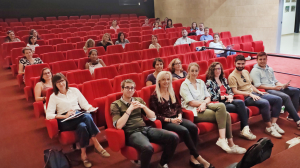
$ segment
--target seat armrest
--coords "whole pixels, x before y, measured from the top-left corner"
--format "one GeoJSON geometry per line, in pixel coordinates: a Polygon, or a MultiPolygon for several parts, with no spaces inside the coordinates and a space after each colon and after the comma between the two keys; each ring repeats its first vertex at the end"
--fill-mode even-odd
{"type": "Polygon", "coordinates": [[[162,124],[160,120],[158,120],[152,121],[148,119],[144,119],[144,121],[146,124],[147,125],[155,128],[162,129],[162,124]]]}
{"type": "Polygon", "coordinates": [[[44,105],[42,101],[37,101],[33,103],[34,109],[34,113],[36,118],[39,118],[41,116],[39,115],[45,114],[44,107],[44,105]]]}
{"type": "Polygon", "coordinates": [[[194,115],[192,111],[190,110],[182,109],[182,112],[183,118],[187,119],[193,122],[194,122],[194,115]]]}
{"type": "Polygon", "coordinates": [[[234,99],[239,99],[244,101],[244,96],[242,95],[234,95],[234,99]]]}
{"type": "Polygon", "coordinates": [[[121,148],[125,147],[125,134],[123,130],[119,129],[111,128],[107,128],[105,131],[106,136],[109,146],[114,152],[118,152],[121,148]]]}
{"type": "Polygon", "coordinates": [[[49,120],[45,119],[47,129],[49,137],[52,139],[54,137],[58,136],[59,130],[58,131],[58,126],[57,119],[51,119],[49,120]]]}

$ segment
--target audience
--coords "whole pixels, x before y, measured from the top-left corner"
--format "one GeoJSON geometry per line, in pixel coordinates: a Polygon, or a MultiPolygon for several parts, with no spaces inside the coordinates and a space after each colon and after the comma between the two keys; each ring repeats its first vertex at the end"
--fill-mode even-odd
{"type": "Polygon", "coordinates": [[[159,53],[159,50],[161,47],[159,43],[158,44],[158,40],[157,35],[152,35],[152,42],[149,46],[149,49],[154,48],[156,48],[159,53]]]}
{"type": "Polygon", "coordinates": [[[165,29],[170,28],[174,28],[173,24],[172,23],[172,19],[168,19],[167,21],[167,25],[166,25],[165,29]]]}
{"type": "Polygon", "coordinates": [[[180,59],[178,58],[176,58],[172,60],[169,65],[169,69],[172,74],[172,81],[174,81],[178,79],[186,78],[187,74],[187,72],[182,69],[182,64],[180,59]]]}
{"type": "Polygon", "coordinates": [[[91,105],[90,105],[82,94],[77,88],[69,87],[68,82],[65,76],[60,73],[58,73],[52,77],[53,92],[49,99],[48,105],[46,113],[46,119],[57,119],[58,129],[61,131],[69,131],[76,130],[76,137],[79,143],[81,150],[81,158],[85,167],[91,167],[92,163],[88,159],[86,152],[86,147],[88,147],[90,139],[93,141],[94,147],[94,151],[103,157],[110,157],[110,155],[99,143],[96,136],[100,131],[94,122],[92,117],[90,113],[86,113],[79,117],[63,122],[62,121],[72,115],[78,112],[82,109],[88,111],[93,111],[96,109],[91,105]]]}
{"type": "Polygon", "coordinates": [[[196,147],[198,143],[198,128],[194,123],[187,119],[182,119],[182,112],[180,104],[176,100],[175,94],[172,85],[172,76],[170,72],[166,71],[162,71],[157,75],[156,88],[152,94],[150,98],[150,109],[155,112],[157,118],[161,121],[163,129],[174,132],[183,140],[185,144],[188,148],[190,152],[190,164],[194,167],[201,167],[200,163],[204,165],[205,168],[212,168],[213,166],[209,164],[206,160],[201,157],[198,152],[196,147]]]}
{"type": "Polygon", "coordinates": [[[167,17],[164,19],[163,26],[166,26],[168,21],[168,17],[167,17]]]}
{"type": "Polygon", "coordinates": [[[6,32],[7,36],[4,41],[5,43],[14,42],[20,42],[20,39],[16,38],[14,32],[15,31],[10,30],[8,32],[7,30],[7,34],[6,32]]]}
{"type": "Polygon", "coordinates": [[[240,125],[242,126],[240,127],[241,133],[240,131],[240,136],[249,140],[255,140],[256,136],[251,133],[249,127],[248,121],[249,115],[249,110],[245,105],[244,101],[243,100],[235,99],[233,98],[234,94],[229,86],[224,74],[222,64],[218,62],[213,62],[209,67],[207,72],[206,73],[207,83],[206,81],[206,86],[211,96],[211,101],[216,102],[224,103],[227,111],[233,113],[237,113],[241,122],[240,125]]]}
{"type": "Polygon", "coordinates": [[[210,40],[211,40],[215,39],[210,35],[209,34],[209,29],[210,28],[206,27],[204,29],[204,34],[200,37],[200,41],[204,41],[206,43],[210,40]]]}
{"type": "MultiPolygon", "coordinates": [[[[214,41],[213,41],[209,43],[209,47],[214,48],[226,49],[226,48],[222,42],[221,40],[220,42],[220,37],[218,33],[215,33],[214,36],[214,41]]],[[[236,54],[236,52],[226,51],[226,52],[223,50],[219,50],[215,49],[214,51],[217,57],[226,57],[226,59],[228,55],[232,55],[236,54]]]]}
{"type": "Polygon", "coordinates": [[[153,31],[154,30],[161,29],[161,27],[159,27],[159,22],[155,22],[154,25],[153,31]]]}
{"type": "Polygon", "coordinates": [[[204,23],[199,23],[199,27],[197,31],[196,32],[197,35],[201,35],[204,34],[204,23]]]}
{"type": "Polygon", "coordinates": [[[35,29],[31,29],[29,33],[29,35],[34,35],[32,36],[36,37],[37,40],[41,40],[41,38],[40,38],[38,33],[35,29]]]}
{"type": "Polygon", "coordinates": [[[148,75],[146,81],[146,86],[148,86],[156,84],[156,78],[159,72],[161,72],[163,69],[163,65],[164,63],[162,59],[160,58],[155,58],[152,65],[153,65],[153,68],[155,68],[155,72],[148,75]]]}
{"type": "Polygon", "coordinates": [[[19,60],[19,67],[18,74],[24,74],[25,72],[25,67],[29,65],[38,64],[42,64],[43,62],[39,57],[35,58],[33,58],[33,53],[31,48],[27,47],[26,47],[22,49],[22,54],[23,52],[24,57],[19,60]]]}
{"type": "Polygon", "coordinates": [[[33,53],[35,53],[35,47],[39,46],[40,45],[36,44],[37,40],[36,37],[35,37],[32,35],[30,35],[28,39],[28,42],[27,47],[31,48],[33,53]]]}
{"type": "Polygon", "coordinates": [[[146,17],[145,22],[142,26],[143,27],[151,27],[151,24],[149,24],[149,19],[147,18],[146,17]]]}
{"type": "Polygon", "coordinates": [[[34,91],[35,101],[42,101],[44,104],[44,108],[46,112],[46,95],[47,89],[48,89],[53,87],[52,83],[52,79],[53,75],[50,68],[45,67],[47,68],[43,68],[40,77],[40,82],[38,82],[35,86],[34,91]]]}
{"type": "Polygon", "coordinates": [[[161,27],[162,25],[160,21],[160,18],[156,18],[155,20],[155,24],[157,22],[161,27]]]}
{"type": "Polygon", "coordinates": [[[282,100],[280,97],[260,91],[255,87],[251,84],[252,80],[247,70],[244,70],[246,61],[243,55],[238,55],[235,60],[235,69],[229,76],[228,81],[229,79],[229,84],[234,94],[244,95],[245,99],[245,106],[256,106],[258,107],[266,126],[265,132],[270,135],[277,138],[281,138],[284,131],[278,126],[276,122],[279,116],[281,109],[282,104],[282,100]]]}
{"type": "Polygon", "coordinates": [[[119,32],[118,35],[118,39],[115,43],[115,45],[119,45],[118,44],[122,45],[123,49],[124,49],[126,44],[129,43],[130,43],[128,39],[125,38],[125,34],[123,32],[119,32]]]}
{"type": "Polygon", "coordinates": [[[174,153],[179,140],[178,136],[174,133],[167,131],[168,130],[154,128],[147,126],[143,120],[142,115],[146,117],[151,121],[155,121],[156,119],[155,113],[147,107],[145,102],[141,98],[137,97],[133,97],[135,91],[136,83],[130,79],[127,79],[121,82],[121,90],[123,93],[122,97],[111,104],[110,109],[114,127],[117,129],[123,129],[125,133],[126,144],[136,149],[139,153],[139,158],[141,162],[141,168],[150,168],[150,161],[153,154],[153,146],[149,143],[155,143],[160,144],[163,148],[163,152],[159,163],[158,168],[166,168],[172,157],[174,153]]]}
{"type": "Polygon", "coordinates": [[[95,49],[91,49],[89,52],[88,56],[90,61],[91,62],[87,62],[85,65],[85,69],[89,69],[89,70],[92,76],[93,74],[94,76],[94,70],[97,68],[104,67],[106,66],[102,59],[99,59],[98,56],[98,51],[95,49]]]}
{"type": "Polygon", "coordinates": [[[117,33],[117,29],[121,28],[118,26],[117,20],[113,20],[112,23],[111,27],[110,28],[110,29],[114,29],[115,31],[115,33],[117,33]]]}
{"type": "Polygon", "coordinates": [[[191,27],[190,31],[193,32],[195,32],[200,29],[197,27],[197,23],[195,22],[194,21],[191,25],[191,27]]]}
{"type": "Polygon", "coordinates": [[[285,110],[289,112],[289,117],[295,121],[297,125],[298,129],[300,129],[300,119],[298,114],[299,102],[299,96],[300,92],[298,88],[290,87],[289,86],[289,82],[284,84],[280,83],[275,77],[273,69],[267,65],[267,54],[264,52],[259,52],[257,55],[257,64],[255,64],[250,74],[251,79],[252,78],[254,86],[258,88],[259,89],[264,89],[270,94],[278,96],[282,98],[283,104],[285,106],[285,110]]]}
{"type": "Polygon", "coordinates": [[[83,48],[84,52],[87,53],[89,48],[95,47],[95,41],[92,39],[88,39],[86,42],[84,47],[83,48]]]}
{"type": "Polygon", "coordinates": [[[114,45],[110,38],[110,34],[109,33],[105,33],[102,38],[102,42],[101,40],[97,45],[98,46],[103,46],[106,51],[107,46],[112,45],[114,45]]]}
{"type": "Polygon", "coordinates": [[[209,92],[208,93],[205,83],[201,79],[197,79],[199,72],[200,68],[197,63],[190,63],[188,67],[188,73],[187,77],[180,87],[180,94],[182,98],[182,107],[193,112],[194,116],[194,123],[204,122],[208,122],[217,123],[219,131],[219,138],[216,144],[228,153],[240,154],[244,154],[246,151],[246,149],[234,144],[233,139],[231,125],[231,118],[229,114],[226,110],[225,104],[221,103],[211,103],[211,98],[209,92]]]}
{"type": "Polygon", "coordinates": [[[182,37],[177,39],[174,45],[174,46],[184,44],[190,44],[194,42],[196,42],[196,41],[187,37],[188,33],[186,29],[182,29],[182,37]]]}

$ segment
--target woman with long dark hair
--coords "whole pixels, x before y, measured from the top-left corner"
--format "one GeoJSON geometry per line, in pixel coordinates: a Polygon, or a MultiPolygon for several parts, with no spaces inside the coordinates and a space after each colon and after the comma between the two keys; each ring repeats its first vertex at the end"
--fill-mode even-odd
{"type": "Polygon", "coordinates": [[[129,43],[130,43],[128,39],[125,38],[125,34],[123,32],[119,32],[118,35],[118,39],[115,43],[115,45],[121,44],[124,50],[126,44],[129,43]]]}
{"type": "Polygon", "coordinates": [[[31,48],[33,53],[35,53],[35,47],[39,46],[40,45],[36,44],[37,40],[36,37],[35,37],[32,35],[30,35],[28,39],[28,42],[27,47],[30,47],[31,48]]]}

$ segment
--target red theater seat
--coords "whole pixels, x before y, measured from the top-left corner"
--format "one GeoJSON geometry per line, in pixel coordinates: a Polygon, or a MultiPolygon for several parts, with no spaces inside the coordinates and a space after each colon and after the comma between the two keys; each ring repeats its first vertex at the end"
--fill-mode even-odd
{"type": "Polygon", "coordinates": [[[55,25],[63,24],[63,21],[61,20],[54,20],[50,22],[53,24],[57,24],[55,25]]]}
{"type": "Polygon", "coordinates": [[[50,32],[50,33],[57,34],[65,32],[64,31],[64,29],[62,28],[53,28],[55,29],[51,29],[50,32]]]}
{"type": "Polygon", "coordinates": [[[71,37],[73,36],[72,33],[68,32],[64,33],[60,33],[58,34],[58,38],[68,39],[66,38],[71,37]]]}
{"type": "Polygon", "coordinates": [[[81,89],[82,91],[82,85],[84,82],[91,81],[93,79],[91,74],[89,70],[87,69],[85,70],[79,70],[68,72],[67,71],[66,76],[67,78],[69,83],[72,84],[77,84],[77,85],[80,91],[81,89]]]}
{"type": "Polygon", "coordinates": [[[48,41],[49,45],[55,45],[59,44],[64,43],[64,40],[61,38],[52,38],[54,39],[49,39],[49,43],[48,41]]]}
{"type": "Polygon", "coordinates": [[[234,46],[233,48],[236,50],[240,50],[240,45],[242,42],[240,36],[235,36],[237,37],[231,37],[230,40],[231,44],[235,45],[234,46]]]}
{"type": "Polygon", "coordinates": [[[201,75],[205,74],[208,68],[208,62],[206,61],[199,61],[197,62],[196,62],[200,67],[199,75],[201,75]]]}
{"type": "Polygon", "coordinates": [[[81,42],[81,38],[79,37],[69,37],[66,39],[67,43],[72,43],[81,42]]]}
{"type": "Polygon", "coordinates": [[[57,18],[55,17],[46,17],[46,20],[49,21],[57,20],[57,18]]]}
{"type": "Polygon", "coordinates": [[[33,21],[37,22],[41,21],[45,21],[46,20],[42,17],[35,17],[34,16],[33,21]]]}
{"type": "Polygon", "coordinates": [[[128,29],[131,31],[137,31],[141,32],[142,31],[141,27],[137,26],[139,27],[132,27],[128,29]]]}
{"type": "Polygon", "coordinates": [[[253,40],[252,35],[243,35],[245,36],[241,36],[242,43],[244,43],[251,42],[249,43],[253,42],[253,40]]]}
{"type": "Polygon", "coordinates": [[[58,20],[64,20],[62,21],[68,20],[68,16],[58,16],[58,20]]]}
{"type": "Polygon", "coordinates": [[[48,53],[40,54],[40,58],[42,59],[44,63],[49,63],[58,61],[62,61],[65,60],[65,57],[62,52],[50,52],[48,53]]]}
{"type": "Polygon", "coordinates": [[[39,54],[38,55],[45,53],[51,52],[55,52],[55,51],[51,45],[45,45],[43,46],[39,46],[35,48],[35,54],[39,54]]]}
{"type": "Polygon", "coordinates": [[[130,63],[123,63],[119,65],[118,72],[119,75],[127,74],[132,73],[142,73],[142,71],[140,67],[138,62],[132,62],[130,63]]]}
{"type": "Polygon", "coordinates": [[[68,43],[64,43],[62,44],[57,44],[56,47],[56,51],[64,51],[73,50],[74,48],[73,44],[68,43]]]}
{"type": "Polygon", "coordinates": [[[104,66],[106,67],[96,68],[94,71],[94,75],[95,79],[104,79],[102,78],[112,79],[117,76],[119,75],[117,71],[116,66],[104,66]]]}
{"type": "Polygon", "coordinates": [[[124,50],[122,46],[123,45],[109,45],[111,46],[107,46],[107,54],[120,53],[124,52],[124,50]]]}
{"type": "Polygon", "coordinates": [[[174,46],[174,48],[177,54],[184,54],[188,52],[192,52],[191,51],[189,44],[181,44],[183,45],[178,45],[174,46]]]}
{"type": "Polygon", "coordinates": [[[53,74],[59,73],[59,72],[64,74],[64,75],[68,72],[66,71],[75,70],[77,69],[77,66],[74,60],[63,60],[65,61],[61,61],[50,63],[50,64],[52,71],[53,74]]]}
{"type": "Polygon", "coordinates": [[[76,27],[68,27],[70,28],[66,28],[65,31],[66,32],[75,33],[73,32],[78,32],[80,30],[76,27]]]}
{"type": "MultiPolygon", "coordinates": [[[[254,52],[254,50],[252,46],[252,43],[250,42],[246,42],[248,43],[241,43],[240,45],[240,49],[243,51],[254,52]]],[[[254,54],[242,53],[242,54],[245,56],[243,57],[254,56],[254,54]]]]}
{"type": "Polygon", "coordinates": [[[159,57],[159,56],[158,52],[156,48],[152,48],[154,49],[145,49],[141,51],[142,60],[143,59],[150,59],[159,57]]]}
{"type": "Polygon", "coordinates": [[[125,50],[124,48],[125,52],[140,50],[140,44],[136,42],[133,42],[129,41],[131,42],[125,45],[125,50]]]}
{"type": "Polygon", "coordinates": [[[231,38],[231,34],[230,31],[224,31],[226,32],[221,32],[220,34],[220,38],[231,38]]]}
{"type": "Polygon", "coordinates": [[[180,54],[176,54],[178,55],[166,56],[168,57],[163,57],[164,63],[164,68],[168,68],[170,63],[172,60],[177,58],[181,60],[182,61],[184,57],[184,55],[180,54]]]}
{"type": "MultiPolygon", "coordinates": [[[[204,42],[202,41],[196,41],[198,42],[194,42],[190,44],[190,47],[191,51],[196,51],[196,47],[200,47],[205,46],[204,42]]],[[[222,42],[223,42],[223,41],[222,40],[222,42]]]]}
{"type": "Polygon", "coordinates": [[[159,43],[161,47],[169,46],[172,45],[173,48],[173,44],[171,44],[170,43],[169,39],[159,39],[158,42],[159,43]]]}
{"type": "Polygon", "coordinates": [[[87,57],[86,54],[83,49],[72,49],[74,50],[70,50],[66,51],[66,59],[78,59],[87,57]]]}
{"type": "Polygon", "coordinates": [[[130,43],[135,42],[140,43],[141,41],[141,37],[137,36],[130,36],[129,38],[128,36],[128,41],[129,39],[130,43]]]}
{"type": "Polygon", "coordinates": [[[264,51],[264,48],[263,41],[254,41],[253,43],[252,41],[252,46],[254,50],[254,52],[260,52],[264,51]]]}
{"type": "Polygon", "coordinates": [[[53,34],[42,34],[41,37],[43,40],[47,40],[56,38],[56,35],[52,33],[53,34]]]}
{"type": "Polygon", "coordinates": [[[190,63],[200,61],[198,59],[197,52],[188,52],[190,53],[185,53],[183,59],[181,59],[182,63],[185,64],[189,64],[190,63]]]}
{"type": "Polygon", "coordinates": [[[215,58],[215,62],[220,62],[222,64],[223,68],[223,70],[229,69],[228,66],[227,59],[224,57],[218,57],[220,58],[215,58]]]}
{"type": "Polygon", "coordinates": [[[106,55],[106,52],[103,46],[98,46],[100,47],[93,47],[89,48],[87,53],[90,53],[88,52],[92,49],[96,49],[98,54],[98,56],[105,55],[106,55]]]}
{"type": "Polygon", "coordinates": [[[161,47],[159,50],[160,57],[164,57],[172,55],[175,55],[176,54],[175,50],[173,46],[164,46],[166,47],[161,47]]]}
{"type": "Polygon", "coordinates": [[[141,88],[145,86],[145,83],[140,80],[139,76],[140,75],[136,73],[132,73],[130,74],[120,75],[116,76],[113,80],[113,84],[114,92],[120,92],[121,90],[121,82],[126,79],[132,79],[136,84],[136,89],[137,91],[143,89],[141,88]]]}
{"type": "Polygon", "coordinates": [[[128,52],[124,52],[122,57],[123,61],[123,62],[127,62],[127,63],[139,60],[141,60],[141,56],[139,51],[130,51],[128,52]]]}
{"type": "Polygon", "coordinates": [[[145,59],[147,60],[142,60],[141,65],[142,72],[143,71],[154,69],[153,64],[154,59],[145,59]]]}
{"type": "Polygon", "coordinates": [[[56,28],[57,28],[56,24],[46,24],[48,25],[44,25],[44,29],[46,29],[50,30],[56,28]]]}
{"type": "Polygon", "coordinates": [[[122,63],[122,53],[116,53],[112,54],[109,54],[98,57],[101,58],[107,66],[113,65],[116,64],[122,63]]]}
{"type": "Polygon", "coordinates": [[[25,22],[32,22],[32,19],[30,18],[20,18],[20,23],[21,21],[24,25],[25,22]]]}

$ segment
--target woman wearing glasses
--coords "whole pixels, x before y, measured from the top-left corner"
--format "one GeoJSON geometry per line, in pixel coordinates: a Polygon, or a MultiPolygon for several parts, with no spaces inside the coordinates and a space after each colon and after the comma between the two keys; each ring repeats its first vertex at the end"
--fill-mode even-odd
{"type": "Polygon", "coordinates": [[[244,101],[237,99],[233,99],[233,95],[234,95],[231,89],[228,84],[227,80],[224,76],[223,68],[221,63],[217,62],[213,62],[209,67],[206,76],[207,79],[206,86],[211,96],[211,101],[216,102],[224,103],[227,111],[233,113],[237,113],[240,119],[241,123],[240,131],[240,136],[249,140],[255,140],[256,136],[255,135],[251,133],[248,123],[249,114],[249,110],[245,105],[244,101]]]}
{"type": "Polygon", "coordinates": [[[61,73],[57,73],[57,74],[53,76],[52,81],[53,89],[53,93],[50,97],[46,113],[46,119],[57,119],[58,127],[60,131],[76,131],[76,135],[80,145],[81,151],[81,158],[85,167],[91,167],[92,163],[88,160],[86,152],[86,148],[89,144],[90,138],[93,142],[94,146],[94,151],[99,154],[103,157],[110,157],[109,153],[100,145],[96,137],[96,135],[100,132],[98,128],[95,124],[91,115],[92,114],[86,113],[79,117],[63,122],[61,121],[74,114],[78,111],[82,109],[88,111],[95,111],[95,108],[87,102],[85,98],[77,88],[69,87],[68,82],[65,76],[61,73]]]}
{"type": "Polygon", "coordinates": [[[178,58],[176,58],[172,60],[169,65],[169,69],[172,74],[172,81],[174,81],[178,79],[181,79],[186,78],[187,74],[187,72],[182,69],[182,64],[180,59],[178,58]]]}
{"type": "MultiPolygon", "coordinates": [[[[37,83],[34,89],[35,101],[43,101],[43,102],[45,106],[46,98],[46,93],[47,89],[52,88],[52,73],[50,69],[46,67],[47,68],[43,68],[41,74],[40,78],[40,82],[37,83]]],[[[45,107],[44,105],[44,109],[46,109],[45,107]]]]}

